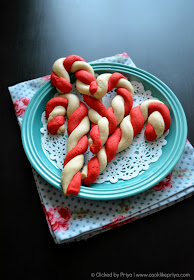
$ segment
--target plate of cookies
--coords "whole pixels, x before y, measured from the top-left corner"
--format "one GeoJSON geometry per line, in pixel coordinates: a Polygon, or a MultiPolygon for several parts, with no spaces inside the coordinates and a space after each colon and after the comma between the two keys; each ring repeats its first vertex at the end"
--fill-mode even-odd
{"type": "Polygon", "coordinates": [[[187,124],[184,111],[178,99],[168,86],[151,74],[143,70],[118,63],[87,63],[82,57],[75,55],[61,58],[54,62],[50,79],[39,89],[31,100],[25,112],[22,125],[22,141],[25,152],[34,169],[49,183],[62,191],[66,195],[74,195],[86,199],[107,200],[125,198],[147,190],[158,183],[171,172],[178,161],[183,151],[187,136],[187,124]]]}

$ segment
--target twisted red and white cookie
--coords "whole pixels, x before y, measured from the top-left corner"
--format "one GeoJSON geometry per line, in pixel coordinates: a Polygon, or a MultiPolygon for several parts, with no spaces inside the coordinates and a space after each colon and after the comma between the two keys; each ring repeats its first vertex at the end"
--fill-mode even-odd
{"type": "Polygon", "coordinates": [[[70,82],[70,78],[69,73],[74,73],[81,70],[84,75],[90,74],[91,77],[93,77],[93,81],[95,81],[94,72],[92,67],[87,63],[86,63],[84,59],[79,56],[75,55],[69,55],[71,56],[60,58],[55,61],[52,68],[53,70],[51,74],[51,83],[57,88],[58,92],[63,93],[68,93],[72,90],[72,86],[70,82]]]}
{"type": "Polygon", "coordinates": [[[131,143],[134,137],[143,129],[144,123],[148,117],[148,123],[146,127],[145,133],[145,137],[149,140],[154,140],[159,137],[165,132],[169,129],[171,120],[169,110],[166,105],[161,102],[157,100],[148,100],[137,106],[132,109],[129,115],[124,118],[120,125],[115,131],[108,139],[105,145],[101,149],[97,155],[98,156],[93,157],[83,169],[82,172],[82,180],[83,184],[88,185],[92,184],[98,177],[100,173],[104,170],[109,162],[115,157],[116,153],[120,152],[127,148],[131,143]]]}
{"type": "Polygon", "coordinates": [[[109,135],[113,133],[126,115],[128,115],[132,107],[133,103],[133,99],[134,91],[132,86],[130,82],[126,80],[124,76],[118,73],[115,73],[110,76],[110,81],[112,81],[108,86],[108,91],[112,90],[113,88],[117,88],[117,95],[113,98],[111,106],[105,109],[104,105],[100,101],[88,96],[84,95],[84,100],[91,108],[89,111],[89,117],[92,122],[97,125],[93,126],[90,132],[91,139],[89,139],[90,149],[92,153],[97,154],[105,143],[109,135]],[[125,81],[125,85],[129,85],[130,91],[124,87],[122,87],[122,81],[125,81]]]}
{"type": "Polygon", "coordinates": [[[61,176],[61,184],[65,195],[73,194],[77,195],[79,192],[81,184],[81,173],[80,171],[84,163],[84,154],[88,147],[88,139],[86,135],[90,129],[90,124],[88,116],[88,110],[85,104],[79,101],[78,96],[71,94],[66,94],[58,97],[51,98],[47,104],[45,109],[46,113],[46,117],[48,121],[47,127],[49,132],[53,134],[62,133],[66,130],[64,124],[66,111],[68,119],[67,131],[69,136],[67,142],[67,154],[65,159],[61,176]]]}
{"type": "MultiPolygon", "coordinates": [[[[92,128],[91,133],[91,138],[89,141],[92,153],[96,154],[105,143],[108,137],[108,135],[113,133],[122,120],[124,116],[126,116],[132,108],[134,91],[130,82],[120,73],[104,74],[98,76],[97,80],[95,80],[93,68],[82,58],[75,55],[71,55],[66,58],[61,58],[56,61],[53,66],[53,71],[51,74],[51,83],[56,86],[59,92],[69,92],[72,88],[70,82],[69,72],[74,73],[77,79],[76,84],[78,91],[84,95],[84,100],[91,108],[89,111],[89,117],[91,121],[97,125],[92,128]],[[113,99],[111,107],[106,110],[104,106],[101,102],[101,99],[105,94],[114,88],[117,88],[117,96],[113,99]],[[94,99],[100,99],[99,101],[94,99]]],[[[64,129],[62,125],[58,133],[64,129]]],[[[61,117],[61,122],[63,121],[61,117]]]]}
{"type": "Polygon", "coordinates": [[[165,104],[158,100],[147,100],[142,103],[140,107],[142,116],[145,122],[148,118],[148,123],[146,126],[145,132],[145,136],[148,141],[152,141],[159,137],[169,129],[171,123],[171,119],[169,110],[167,106],[165,104]]]}

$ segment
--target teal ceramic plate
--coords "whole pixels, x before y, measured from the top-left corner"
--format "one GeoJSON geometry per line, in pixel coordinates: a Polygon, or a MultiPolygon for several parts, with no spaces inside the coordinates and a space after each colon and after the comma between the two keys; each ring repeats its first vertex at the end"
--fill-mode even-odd
{"type": "MultiPolygon", "coordinates": [[[[167,144],[162,149],[162,156],[154,163],[150,164],[149,169],[145,171],[140,175],[132,179],[125,181],[119,181],[114,184],[108,182],[100,184],[93,184],[89,187],[82,186],[78,196],[82,198],[91,199],[104,200],[117,199],[131,196],[144,191],[155,185],[171,172],[178,161],[183,151],[185,145],[187,134],[187,124],[185,115],[182,107],[175,95],[162,81],[150,74],[140,69],[127,66],[122,64],[114,63],[92,63],[95,72],[99,74],[107,72],[118,72],[122,73],[131,81],[136,81],[141,82],[144,86],[145,90],[151,90],[152,96],[156,97],[166,104],[170,110],[171,116],[171,125],[169,133],[166,138],[167,144]]],[[[25,152],[30,162],[34,168],[45,180],[58,189],[62,190],[60,180],[61,171],[55,167],[43,151],[41,144],[41,137],[40,128],[42,127],[41,118],[43,112],[48,101],[56,93],[56,89],[51,84],[49,80],[47,83],[40,88],[30,102],[24,115],[22,127],[22,140],[25,152]]]]}

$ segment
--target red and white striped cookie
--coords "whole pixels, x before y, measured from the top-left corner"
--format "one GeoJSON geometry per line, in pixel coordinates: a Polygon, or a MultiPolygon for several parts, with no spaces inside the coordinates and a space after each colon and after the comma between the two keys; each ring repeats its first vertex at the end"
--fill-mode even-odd
{"type": "Polygon", "coordinates": [[[152,141],[159,137],[169,129],[171,123],[171,119],[169,110],[167,106],[165,104],[158,100],[147,100],[142,103],[140,107],[141,111],[144,120],[145,122],[148,118],[148,123],[145,130],[145,136],[148,141],[152,141]]]}
{"type": "Polygon", "coordinates": [[[105,109],[104,105],[102,104],[100,100],[95,100],[94,98],[84,95],[84,100],[91,109],[89,111],[89,117],[92,122],[97,125],[93,126],[91,130],[90,135],[91,139],[89,139],[90,149],[92,153],[97,154],[105,143],[109,135],[113,133],[126,115],[128,115],[132,107],[133,103],[133,98],[134,92],[133,88],[131,84],[122,74],[118,73],[113,73],[110,77],[108,81],[107,87],[108,87],[107,91],[110,92],[113,88],[117,88],[117,96],[114,97],[112,101],[111,107],[105,109]]]}
{"type": "Polygon", "coordinates": [[[67,154],[65,159],[63,168],[61,176],[61,184],[65,195],[73,194],[77,195],[79,192],[81,184],[81,173],[80,171],[84,163],[84,154],[88,147],[88,139],[86,135],[90,129],[90,122],[88,116],[88,110],[85,104],[79,101],[78,97],[72,94],[66,94],[58,97],[51,98],[47,104],[45,109],[48,122],[47,128],[50,133],[54,134],[59,133],[63,133],[65,130],[64,124],[66,111],[68,119],[67,131],[69,136],[67,142],[67,154]]]}
{"type": "Polygon", "coordinates": [[[145,135],[148,140],[154,140],[158,137],[160,137],[163,133],[169,129],[171,120],[169,110],[166,105],[161,102],[157,100],[148,100],[137,106],[132,109],[129,115],[124,118],[120,125],[115,131],[108,139],[105,145],[101,149],[98,154],[89,161],[87,166],[84,167],[82,171],[82,181],[85,185],[89,185],[93,183],[98,177],[100,172],[104,170],[109,162],[115,157],[116,153],[120,152],[127,148],[131,143],[134,137],[143,129],[144,123],[148,117],[148,123],[145,131],[145,135]]]}
{"type": "Polygon", "coordinates": [[[81,57],[76,55],[69,55],[71,56],[60,58],[55,61],[52,68],[53,70],[51,74],[51,82],[57,89],[59,93],[68,93],[72,90],[72,86],[70,82],[70,78],[69,73],[75,73],[81,69],[85,76],[90,75],[91,79],[95,80],[93,68],[81,57]]]}

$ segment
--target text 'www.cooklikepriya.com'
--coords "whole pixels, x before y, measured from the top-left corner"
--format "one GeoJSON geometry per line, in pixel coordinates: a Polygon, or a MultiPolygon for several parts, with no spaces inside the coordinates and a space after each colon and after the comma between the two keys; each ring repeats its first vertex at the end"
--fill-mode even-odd
{"type": "Polygon", "coordinates": [[[186,278],[184,279],[189,278],[191,277],[190,273],[173,273],[175,272],[167,273],[162,272],[150,273],[138,273],[134,272],[130,273],[126,272],[108,272],[110,273],[104,272],[93,272],[92,271],[91,276],[93,279],[102,278],[112,278],[119,279],[124,278],[122,279],[139,278],[163,278],[172,279],[179,278],[181,279],[186,278]]]}

